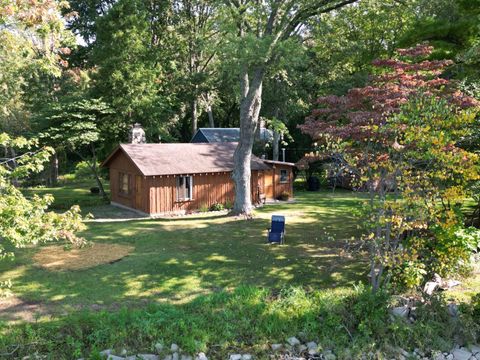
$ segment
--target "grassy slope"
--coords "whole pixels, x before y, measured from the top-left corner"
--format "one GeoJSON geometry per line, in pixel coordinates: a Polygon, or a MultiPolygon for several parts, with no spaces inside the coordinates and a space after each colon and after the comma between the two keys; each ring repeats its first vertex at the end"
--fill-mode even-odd
{"type": "MultiPolygon", "coordinates": [[[[29,324],[15,325],[0,322],[0,353],[15,351],[15,356],[21,357],[36,352],[50,355],[52,359],[69,359],[83,356],[98,360],[97,351],[112,347],[151,352],[155,343],[161,341],[168,345],[173,341],[190,353],[206,350],[211,359],[221,359],[234,352],[250,352],[263,359],[270,343],[285,341],[286,337],[303,333],[306,340],[316,340],[324,348],[332,348],[340,359],[351,359],[371,351],[384,350],[390,353],[395,347],[449,350],[454,335],[470,343],[478,327],[468,319],[461,322],[451,320],[442,304],[417,309],[419,318],[413,325],[402,321],[392,323],[386,307],[388,298],[355,291],[351,285],[364,277],[365,271],[362,254],[352,258],[340,256],[344,241],[359,233],[352,212],[361,205],[361,195],[347,192],[297,193],[297,204],[267,207],[258,210],[256,220],[247,221],[212,215],[164,220],[139,220],[121,223],[89,223],[85,236],[94,242],[130,244],[135,246],[135,253],[119,262],[87,270],[58,273],[35,268],[30,259],[35,249],[22,249],[14,264],[1,264],[1,277],[13,277],[16,292],[22,299],[47,303],[51,309],[62,310],[77,309],[80,305],[103,304],[108,308],[123,308],[117,312],[75,312],[66,317],[29,324]],[[287,214],[287,246],[265,246],[265,230],[271,213],[287,214]],[[315,290],[306,292],[287,285],[297,285],[315,290]],[[265,288],[241,287],[241,283],[265,288]],[[127,309],[123,305],[133,305],[137,310],[127,309]],[[234,292],[217,290],[235,288],[234,292]],[[285,284],[286,290],[278,291],[285,284]]],[[[96,212],[110,213],[111,209],[96,206],[96,212]]],[[[77,198],[82,201],[91,196],[84,191],[77,198]]]]}
{"type": "Polygon", "coordinates": [[[256,220],[247,220],[211,215],[170,219],[107,223],[88,223],[88,229],[83,235],[89,240],[96,242],[134,245],[135,249],[133,253],[119,262],[81,271],[57,272],[40,269],[32,263],[31,257],[36,249],[25,249],[19,252],[14,264],[2,264],[2,278],[12,278],[16,295],[27,301],[44,303],[57,310],[62,310],[95,304],[110,306],[127,303],[136,304],[143,298],[152,301],[185,302],[198,295],[236,287],[242,284],[278,288],[288,285],[312,286],[318,288],[331,288],[349,286],[365,277],[365,268],[360,255],[356,258],[340,256],[345,242],[358,232],[352,211],[361,204],[360,195],[347,192],[322,192],[318,193],[299,193],[295,204],[267,206],[258,210],[256,220]],[[270,246],[265,243],[269,219],[272,213],[286,214],[287,220],[287,246],[270,246]]]}
{"type": "Polygon", "coordinates": [[[126,308],[113,312],[79,312],[57,320],[18,325],[0,324],[0,352],[5,353],[15,351],[15,359],[36,353],[49,355],[48,359],[69,359],[84,358],[99,360],[98,351],[112,347],[118,352],[126,348],[130,353],[141,352],[153,352],[155,343],[160,342],[168,346],[174,341],[190,354],[200,351],[206,351],[210,359],[227,359],[230,353],[254,353],[257,359],[269,359],[271,343],[281,343],[291,336],[298,336],[304,341],[314,340],[324,349],[332,349],[339,359],[363,359],[362,355],[372,352],[370,359],[399,358],[398,349],[450,350],[454,339],[461,339],[467,343],[475,343],[478,326],[472,318],[452,319],[445,310],[445,303],[420,304],[416,311],[418,318],[413,324],[390,317],[388,310],[389,297],[380,293],[373,295],[368,289],[364,291],[317,290],[307,293],[299,288],[289,288],[278,294],[252,287],[238,287],[232,292],[221,292],[199,297],[185,304],[151,304],[135,310],[126,308]]]}

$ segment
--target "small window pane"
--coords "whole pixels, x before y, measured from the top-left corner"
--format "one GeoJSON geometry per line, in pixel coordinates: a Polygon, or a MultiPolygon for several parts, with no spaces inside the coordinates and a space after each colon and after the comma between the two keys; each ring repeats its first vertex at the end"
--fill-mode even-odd
{"type": "Polygon", "coordinates": [[[191,199],[190,188],[190,177],[185,177],[185,191],[186,197],[184,198],[188,199],[191,199]]]}
{"type": "Polygon", "coordinates": [[[192,199],[192,177],[190,176],[179,176],[181,177],[177,177],[177,201],[181,201],[190,200],[192,199]]]}
{"type": "Polygon", "coordinates": [[[288,182],[288,170],[282,170],[284,169],[280,170],[280,182],[288,182]]]}
{"type": "Polygon", "coordinates": [[[184,184],[183,177],[179,177],[178,179],[177,177],[177,200],[180,201],[184,199],[184,184]]]}
{"type": "Polygon", "coordinates": [[[124,173],[119,173],[119,193],[126,195],[130,194],[129,193],[129,175],[124,173]]]}

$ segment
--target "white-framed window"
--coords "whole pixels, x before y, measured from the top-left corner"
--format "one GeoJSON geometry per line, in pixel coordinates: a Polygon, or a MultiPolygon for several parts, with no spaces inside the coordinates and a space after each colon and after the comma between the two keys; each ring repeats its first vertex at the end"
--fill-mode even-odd
{"type": "Polygon", "coordinates": [[[176,187],[177,201],[187,201],[192,200],[193,196],[193,177],[191,176],[178,176],[177,179],[176,183],[176,187]]]}
{"type": "Polygon", "coordinates": [[[289,179],[289,171],[285,169],[280,169],[280,183],[288,183],[289,179]]]}
{"type": "Polygon", "coordinates": [[[124,195],[129,195],[130,193],[130,175],[122,172],[119,172],[119,194],[124,195]]]}

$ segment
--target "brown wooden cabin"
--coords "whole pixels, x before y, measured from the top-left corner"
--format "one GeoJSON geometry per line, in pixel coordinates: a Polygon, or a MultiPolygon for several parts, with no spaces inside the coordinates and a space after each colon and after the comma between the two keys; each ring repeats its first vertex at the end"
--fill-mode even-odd
{"type": "MultiPolygon", "coordinates": [[[[158,215],[193,212],[202,208],[208,208],[216,203],[233,204],[234,198],[234,184],[231,177],[233,168],[233,154],[237,145],[236,143],[170,143],[166,144],[121,144],[101,165],[109,168],[111,196],[111,204],[129,208],[148,215],[158,215]]],[[[293,182],[292,163],[264,160],[252,155],[251,166],[252,171],[251,184],[252,202],[257,203],[264,199],[276,199],[284,190],[293,196],[293,182]]]]}

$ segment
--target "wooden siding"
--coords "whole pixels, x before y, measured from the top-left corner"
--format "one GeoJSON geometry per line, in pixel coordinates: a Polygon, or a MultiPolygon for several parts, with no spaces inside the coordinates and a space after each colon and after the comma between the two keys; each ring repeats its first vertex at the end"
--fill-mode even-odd
{"type": "MultiPolygon", "coordinates": [[[[109,167],[110,176],[111,198],[112,202],[150,214],[186,213],[196,211],[203,207],[208,208],[216,203],[233,204],[234,200],[234,184],[230,172],[219,172],[204,174],[183,174],[192,176],[193,180],[192,193],[194,199],[187,201],[176,201],[176,175],[151,176],[143,176],[132,161],[120,151],[110,162],[109,167]],[[121,173],[129,175],[129,195],[120,194],[119,190],[120,178],[121,173]]],[[[261,171],[252,171],[251,186],[252,203],[260,203],[260,194],[265,194],[269,199],[276,198],[285,190],[293,196],[293,175],[291,165],[274,164],[271,170],[261,171]],[[280,169],[289,170],[289,179],[287,183],[280,183],[280,169]]]]}
{"type": "Polygon", "coordinates": [[[279,197],[282,192],[288,192],[292,198],[293,194],[293,174],[292,167],[288,165],[274,164],[271,171],[265,171],[265,194],[268,199],[275,199],[279,197]],[[281,170],[287,170],[288,174],[288,182],[280,182],[281,170]]]}
{"type": "MultiPolygon", "coordinates": [[[[231,172],[217,172],[219,173],[197,174],[191,174],[193,181],[192,189],[193,199],[186,201],[176,201],[176,181],[177,176],[152,176],[146,178],[146,186],[148,189],[150,208],[149,213],[153,214],[176,213],[186,213],[198,210],[203,207],[208,208],[216,203],[226,204],[227,203],[233,204],[234,200],[234,184],[231,176],[231,172]]],[[[257,186],[253,185],[257,183],[258,175],[258,171],[252,171],[252,202],[259,202],[257,186]]]]}
{"type": "Polygon", "coordinates": [[[145,178],[140,173],[132,161],[122,154],[118,154],[111,162],[109,168],[110,183],[111,201],[130,208],[133,208],[146,213],[149,211],[147,194],[143,190],[145,187],[145,178]],[[119,190],[120,180],[120,174],[123,173],[129,175],[129,194],[121,194],[119,190]]]}
{"type": "Polygon", "coordinates": [[[273,169],[264,172],[264,193],[267,199],[272,199],[275,197],[274,190],[274,171],[273,169]]]}
{"type": "Polygon", "coordinates": [[[275,172],[275,177],[276,185],[275,183],[276,196],[278,197],[283,192],[288,192],[292,198],[293,196],[293,174],[292,167],[287,165],[276,165],[275,172]],[[287,170],[288,174],[288,181],[284,183],[280,182],[280,170],[287,170]]]}

